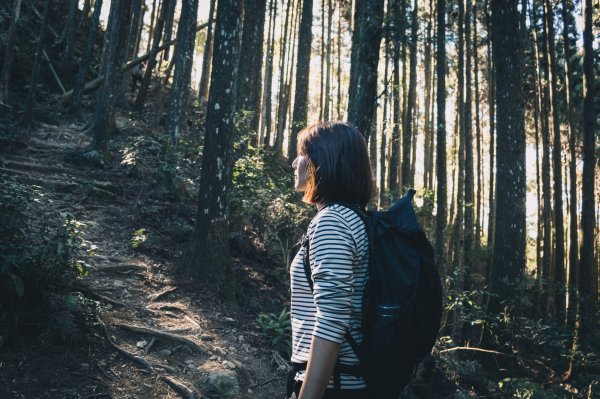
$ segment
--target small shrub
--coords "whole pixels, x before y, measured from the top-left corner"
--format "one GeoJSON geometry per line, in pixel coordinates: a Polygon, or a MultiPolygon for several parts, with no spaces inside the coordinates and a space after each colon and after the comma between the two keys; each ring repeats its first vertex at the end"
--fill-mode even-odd
{"type": "Polygon", "coordinates": [[[262,313],[258,316],[257,321],[263,332],[270,342],[271,346],[285,356],[291,356],[291,328],[290,313],[284,308],[278,316],[272,313],[266,314],[262,313]]]}

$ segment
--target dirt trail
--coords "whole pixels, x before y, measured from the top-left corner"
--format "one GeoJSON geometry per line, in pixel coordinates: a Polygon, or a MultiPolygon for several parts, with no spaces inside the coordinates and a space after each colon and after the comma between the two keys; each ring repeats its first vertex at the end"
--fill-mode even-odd
{"type": "MultiPolygon", "coordinates": [[[[28,138],[27,147],[10,153],[0,152],[0,172],[11,175],[25,183],[36,185],[54,198],[52,207],[72,213],[76,220],[84,224],[83,237],[95,254],[86,258],[90,274],[79,283],[78,290],[88,298],[96,300],[100,306],[97,318],[86,321],[85,335],[65,346],[40,339],[26,342],[23,347],[12,349],[4,359],[0,358],[0,396],[20,398],[167,398],[185,397],[208,398],[282,398],[285,379],[284,360],[270,349],[255,324],[256,314],[247,314],[238,308],[220,303],[213,293],[205,291],[195,283],[174,275],[176,257],[145,255],[133,249],[131,241],[140,210],[145,204],[148,187],[140,180],[129,176],[117,161],[102,168],[67,161],[75,151],[82,149],[89,140],[76,125],[42,125],[28,138]]],[[[164,253],[174,252],[169,246],[169,237],[164,237],[164,253]]],[[[128,123],[119,117],[118,124],[128,123]]],[[[171,204],[158,204],[167,209],[171,204]]]]}

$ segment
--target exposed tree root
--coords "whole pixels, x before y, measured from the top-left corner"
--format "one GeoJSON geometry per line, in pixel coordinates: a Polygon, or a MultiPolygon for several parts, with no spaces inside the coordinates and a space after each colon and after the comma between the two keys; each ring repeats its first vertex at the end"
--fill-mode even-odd
{"type": "Polygon", "coordinates": [[[146,327],[132,325],[121,323],[117,323],[116,326],[135,332],[145,334],[153,335],[157,337],[166,339],[182,343],[191,347],[201,353],[205,355],[208,351],[195,342],[188,338],[164,331],[154,329],[146,327]]]}
{"type": "Polygon", "coordinates": [[[96,315],[96,320],[99,322],[103,329],[106,337],[112,347],[122,354],[127,358],[132,361],[139,364],[154,374],[154,368],[149,362],[142,358],[141,358],[119,346],[113,341],[108,332],[106,325],[98,315],[96,315]]]}
{"type": "Polygon", "coordinates": [[[87,287],[83,286],[79,286],[76,288],[87,296],[93,299],[99,300],[103,302],[109,303],[116,306],[128,308],[130,306],[122,302],[114,300],[96,292],[87,287]]]}
{"type": "Polygon", "coordinates": [[[169,287],[164,290],[156,294],[151,297],[151,301],[154,302],[167,295],[177,290],[177,287],[169,287]]]}
{"type": "Polygon", "coordinates": [[[166,376],[161,376],[160,379],[164,381],[168,385],[172,388],[182,397],[186,399],[202,399],[203,397],[195,394],[192,390],[187,387],[182,383],[174,378],[166,376]]]}

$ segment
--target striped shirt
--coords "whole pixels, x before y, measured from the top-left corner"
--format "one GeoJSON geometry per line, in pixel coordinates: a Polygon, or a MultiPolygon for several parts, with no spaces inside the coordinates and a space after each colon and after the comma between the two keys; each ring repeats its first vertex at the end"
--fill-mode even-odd
{"type": "MultiPolygon", "coordinates": [[[[339,355],[339,363],[350,365],[358,364],[358,359],[344,336],[348,330],[359,344],[363,341],[360,333],[362,296],[368,273],[368,240],[364,223],[360,217],[352,210],[339,204],[334,204],[321,210],[310,223],[307,233],[310,247],[310,263],[314,287],[314,294],[310,289],[304,269],[304,246],[299,250],[290,266],[291,285],[292,363],[307,363],[313,335],[326,340],[341,344],[339,355]]],[[[341,374],[341,389],[357,389],[367,387],[361,377],[341,374]]],[[[296,375],[296,380],[304,380],[304,371],[296,375]]],[[[333,388],[333,379],[328,385],[333,388]]]]}

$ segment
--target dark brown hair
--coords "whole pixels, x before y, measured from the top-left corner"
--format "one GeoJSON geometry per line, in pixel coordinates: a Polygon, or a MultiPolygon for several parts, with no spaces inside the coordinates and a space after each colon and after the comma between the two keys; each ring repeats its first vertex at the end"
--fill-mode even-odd
{"type": "Polygon", "coordinates": [[[298,135],[297,150],[298,154],[306,156],[308,160],[307,185],[303,199],[310,203],[324,203],[336,201],[357,204],[364,208],[371,198],[373,187],[373,178],[366,143],[361,133],[351,124],[344,122],[320,122],[302,130],[298,135]]]}

